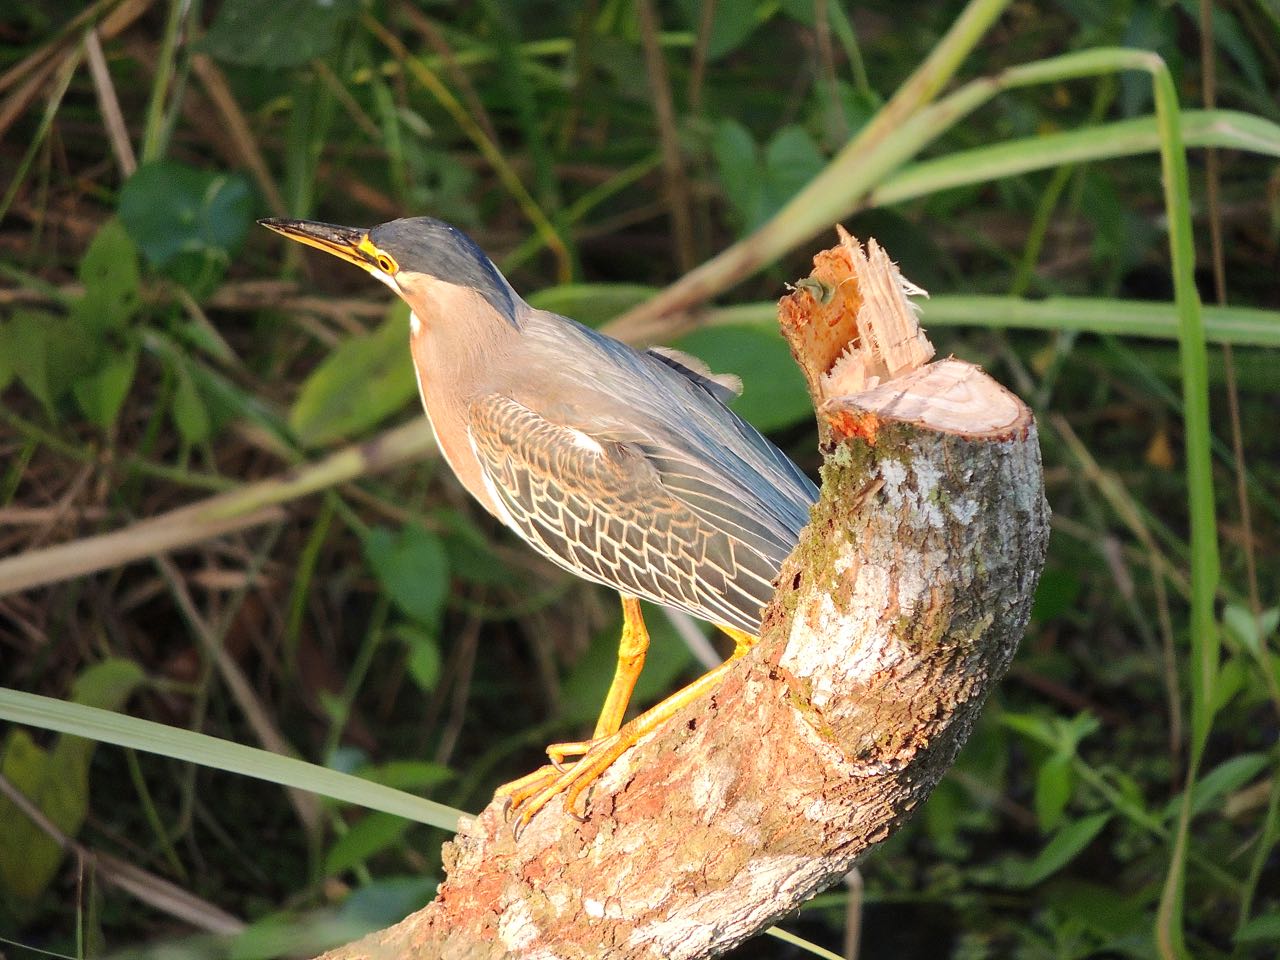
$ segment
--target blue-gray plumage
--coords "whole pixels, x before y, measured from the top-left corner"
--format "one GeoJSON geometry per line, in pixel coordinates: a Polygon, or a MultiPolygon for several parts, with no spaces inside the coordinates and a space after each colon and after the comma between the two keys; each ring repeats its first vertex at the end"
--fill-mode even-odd
{"type": "Polygon", "coordinates": [[[507,322],[516,323],[516,303],[520,299],[502,274],[470,237],[452,225],[430,217],[401,218],[376,226],[368,231],[369,240],[380,249],[406,252],[397,258],[400,270],[429,276],[476,290],[507,322]]]}
{"type": "Polygon", "coordinates": [[[501,506],[498,515],[548,557],[580,574],[630,594],[680,608],[700,618],[756,634],[780,566],[795,545],[818,491],[786,456],[721,402],[717,383],[696,369],[694,361],[638,351],[566,318],[524,306],[520,327],[523,348],[516,363],[544,364],[552,372],[532,386],[484,392],[471,401],[471,442],[501,506]],[[564,356],[576,358],[572,369],[564,367],[564,356]]]}

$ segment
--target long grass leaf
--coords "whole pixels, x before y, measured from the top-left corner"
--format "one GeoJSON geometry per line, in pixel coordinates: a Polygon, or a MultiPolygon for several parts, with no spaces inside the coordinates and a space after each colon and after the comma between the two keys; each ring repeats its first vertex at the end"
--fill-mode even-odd
{"type": "Polygon", "coordinates": [[[324,767],[202,734],[106,710],[0,687],[0,718],[11,722],[79,736],[231,772],[314,793],[454,831],[463,812],[429,800],[324,767]]]}
{"type": "MultiPolygon", "coordinates": [[[[887,178],[866,197],[865,207],[884,206],[948,189],[1076,163],[1103,160],[1156,152],[1161,146],[1156,116],[1148,116],[1075,130],[1016,140],[958,152],[908,166],[887,178]]],[[[1280,126],[1262,118],[1230,110],[1195,110],[1182,112],[1185,140],[1187,147],[1223,147],[1280,158],[1280,126]]]]}

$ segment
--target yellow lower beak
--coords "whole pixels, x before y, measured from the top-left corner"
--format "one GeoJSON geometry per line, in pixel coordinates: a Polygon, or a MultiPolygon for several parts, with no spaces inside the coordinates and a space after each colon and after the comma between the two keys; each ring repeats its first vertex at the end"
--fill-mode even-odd
{"type": "Polygon", "coordinates": [[[315,221],[272,218],[266,218],[256,221],[261,225],[295,241],[314,247],[367,270],[372,267],[362,247],[367,241],[368,230],[330,224],[315,221]]]}

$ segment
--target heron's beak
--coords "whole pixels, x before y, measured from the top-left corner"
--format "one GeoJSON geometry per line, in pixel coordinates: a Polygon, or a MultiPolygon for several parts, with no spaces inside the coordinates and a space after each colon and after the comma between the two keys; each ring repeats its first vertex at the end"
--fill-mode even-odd
{"type": "Polygon", "coordinates": [[[313,221],[271,218],[257,220],[260,225],[298,242],[317,248],[372,272],[373,266],[368,255],[373,249],[368,239],[368,230],[313,221]]]}

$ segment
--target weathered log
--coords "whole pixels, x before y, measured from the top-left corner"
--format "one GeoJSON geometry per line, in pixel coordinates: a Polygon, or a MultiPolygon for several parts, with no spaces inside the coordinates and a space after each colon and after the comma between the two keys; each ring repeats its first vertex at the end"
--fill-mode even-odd
{"type": "Polygon", "coordinates": [[[823,449],[822,494],[800,543],[783,568],[759,644],[728,672],[721,685],[623,755],[591,790],[587,822],[578,822],[553,801],[517,839],[496,803],[468,823],[445,851],[446,878],[435,901],[401,923],[325,955],[332,960],[396,956],[437,960],[496,958],[694,958],[714,956],[754,935],[848,872],[860,857],[890,834],[921,804],[955,758],[990,690],[1006,670],[1026,625],[1047,542],[1048,523],[1036,429],[1027,407],[978,368],[954,359],[926,364],[932,353],[904,293],[915,292],[873,241],[865,251],[841,230],[841,244],[816,256],[814,272],[780,303],[781,322],[813,393],[823,449]]]}

